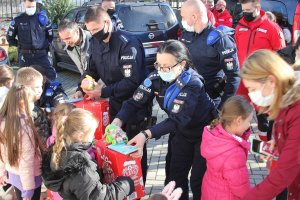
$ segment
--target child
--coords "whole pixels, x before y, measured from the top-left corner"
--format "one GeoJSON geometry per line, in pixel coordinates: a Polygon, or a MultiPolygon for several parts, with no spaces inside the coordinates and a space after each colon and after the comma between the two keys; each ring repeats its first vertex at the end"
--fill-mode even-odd
{"type": "Polygon", "coordinates": [[[56,127],[58,123],[58,122],[62,120],[61,118],[64,116],[68,115],[76,106],[74,104],[70,103],[61,103],[63,104],[58,104],[55,109],[52,116],[52,125],[53,123],[52,130],[52,134],[47,140],[47,147],[49,147],[54,144],[56,136],[57,131],[56,127]]]}
{"type": "MultiPolygon", "coordinates": [[[[43,91],[42,86],[43,88],[43,77],[41,73],[31,67],[23,67],[18,70],[16,76],[16,84],[19,84],[27,86],[31,88],[34,93],[34,100],[35,102],[39,100],[41,96],[43,91]]],[[[50,121],[47,116],[47,114],[44,110],[37,106],[34,106],[32,113],[34,123],[41,138],[45,145],[47,139],[51,134],[51,128],[50,121]]]]}
{"type": "Polygon", "coordinates": [[[250,126],[250,122],[253,117],[253,108],[247,101],[247,100],[240,96],[232,96],[224,104],[221,111],[219,120],[214,122],[209,126],[205,127],[202,138],[201,151],[201,155],[207,160],[207,169],[205,173],[202,185],[202,200],[222,199],[223,200],[242,199],[245,194],[250,190],[250,185],[248,171],[246,165],[247,157],[247,153],[250,148],[250,144],[246,141],[251,133],[248,130],[250,126]]]}
{"type": "Polygon", "coordinates": [[[119,177],[112,184],[104,185],[101,182],[100,176],[98,172],[97,165],[90,156],[87,151],[89,149],[94,138],[94,133],[98,125],[98,121],[96,120],[91,112],[76,108],[57,122],[57,135],[55,144],[51,150],[43,157],[42,168],[42,175],[45,186],[49,189],[58,193],[64,199],[104,200],[122,200],[134,191],[134,185],[132,179],[128,177],[119,177]]]}
{"type": "Polygon", "coordinates": [[[0,158],[1,162],[0,169],[0,185],[2,186],[8,183],[14,186],[18,200],[27,199],[39,200],[40,196],[42,180],[40,174],[41,152],[42,150],[40,141],[35,130],[31,116],[31,109],[33,108],[34,102],[33,98],[34,96],[31,89],[23,85],[19,85],[17,86],[13,86],[8,93],[0,112],[0,158]]]}
{"type": "Polygon", "coordinates": [[[12,70],[9,66],[5,65],[0,65],[0,108],[1,108],[3,103],[6,96],[6,95],[11,87],[14,80],[14,75],[12,70]]]}
{"type": "MultiPolygon", "coordinates": [[[[43,108],[49,113],[53,111],[56,105],[63,102],[67,99],[67,96],[60,82],[56,81],[51,81],[45,76],[43,76],[44,82],[43,87],[43,91],[40,98],[36,103],[36,105],[42,108],[43,108]]],[[[42,74],[43,74],[44,70],[44,68],[38,65],[32,65],[31,67],[33,68],[42,74]]]]}

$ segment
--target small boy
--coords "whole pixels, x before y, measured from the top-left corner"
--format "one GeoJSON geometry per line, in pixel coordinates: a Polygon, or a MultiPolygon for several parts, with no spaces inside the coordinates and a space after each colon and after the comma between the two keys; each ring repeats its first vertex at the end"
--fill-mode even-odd
{"type": "MultiPolygon", "coordinates": [[[[18,70],[16,76],[15,83],[18,84],[24,85],[30,87],[33,91],[35,95],[34,100],[35,102],[39,100],[43,92],[43,78],[42,74],[33,68],[31,67],[23,67],[18,70]]],[[[47,116],[47,113],[41,108],[35,105],[32,114],[34,122],[34,124],[40,137],[45,144],[47,139],[51,134],[51,126],[50,121],[47,116]]]]}

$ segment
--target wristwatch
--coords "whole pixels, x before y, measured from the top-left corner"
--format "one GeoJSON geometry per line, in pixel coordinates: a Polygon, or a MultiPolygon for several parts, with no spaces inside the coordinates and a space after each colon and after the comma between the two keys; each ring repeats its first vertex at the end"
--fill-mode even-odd
{"type": "Polygon", "coordinates": [[[141,131],[141,133],[145,136],[146,140],[145,142],[146,142],[150,139],[147,133],[145,132],[147,131],[141,131]]]}

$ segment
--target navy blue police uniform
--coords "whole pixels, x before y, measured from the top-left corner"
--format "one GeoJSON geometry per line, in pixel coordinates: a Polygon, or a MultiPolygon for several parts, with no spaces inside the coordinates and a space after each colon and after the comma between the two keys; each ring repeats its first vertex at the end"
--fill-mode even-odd
{"type": "Polygon", "coordinates": [[[53,32],[51,24],[46,15],[45,11],[43,11],[30,16],[25,13],[23,13],[18,16],[14,18],[9,27],[7,34],[7,40],[9,44],[18,47],[19,57],[19,66],[22,67],[33,65],[39,65],[43,67],[43,74],[50,80],[56,79],[56,70],[52,67],[48,58],[48,53],[49,45],[52,41],[53,37],[53,32]]]}
{"type": "Polygon", "coordinates": [[[234,96],[238,88],[240,82],[239,71],[239,65],[236,46],[234,39],[230,36],[234,33],[234,29],[223,26],[214,27],[209,23],[208,27],[198,34],[193,32],[183,32],[181,40],[189,50],[193,64],[200,75],[202,75],[205,80],[206,91],[214,101],[219,109],[222,105],[229,97],[234,96]]]}
{"type": "Polygon", "coordinates": [[[201,196],[201,187],[202,181],[206,168],[206,162],[200,153],[200,147],[203,129],[207,125],[216,117],[215,108],[213,101],[205,91],[202,77],[194,70],[190,68],[182,73],[174,82],[170,83],[164,82],[160,77],[156,71],[152,72],[136,90],[132,98],[124,103],[122,109],[117,115],[118,118],[125,122],[129,120],[133,116],[141,109],[152,102],[155,97],[159,105],[167,114],[168,118],[161,122],[149,128],[153,138],[158,139],[163,135],[170,133],[174,133],[174,137],[172,141],[172,147],[173,151],[171,160],[170,171],[170,176],[168,181],[173,180],[176,182],[176,186],[183,188],[182,200],[188,199],[188,176],[191,166],[192,168],[190,182],[194,200],[199,200],[201,196]]]}
{"type": "Polygon", "coordinates": [[[60,103],[66,102],[64,101],[68,99],[68,98],[63,88],[61,83],[58,81],[46,81],[45,85],[44,86],[43,92],[40,98],[37,102],[36,104],[40,107],[45,109],[48,113],[52,112],[56,106],[57,105],[60,103]]]}
{"type": "MultiPolygon", "coordinates": [[[[106,86],[101,89],[101,97],[105,98],[109,98],[109,111],[111,120],[113,120],[121,108],[123,102],[131,97],[135,90],[147,75],[145,67],[143,44],[133,36],[120,30],[118,30],[111,33],[111,37],[108,43],[106,43],[95,38],[91,38],[90,51],[90,57],[87,71],[83,74],[83,78],[88,74],[96,80],[101,79],[106,86]]],[[[123,128],[126,132],[130,140],[138,133],[147,126],[148,120],[151,116],[152,107],[145,107],[135,114],[136,115],[129,120],[123,128]]],[[[145,147],[144,152],[145,154],[142,159],[142,166],[144,181],[146,180],[147,162],[147,152],[145,147]]]]}
{"type": "Polygon", "coordinates": [[[118,16],[117,13],[114,13],[111,17],[111,19],[113,27],[113,31],[115,31],[119,29],[124,29],[124,28],[123,24],[121,20],[118,16]]]}

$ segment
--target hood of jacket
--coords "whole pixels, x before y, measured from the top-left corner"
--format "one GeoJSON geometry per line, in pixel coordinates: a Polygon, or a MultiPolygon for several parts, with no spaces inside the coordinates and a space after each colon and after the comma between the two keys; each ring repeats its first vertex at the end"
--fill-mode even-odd
{"type": "Polygon", "coordinates": [[[55,192],[59,191],[65,179],[83,170],[88,167],[92,164],[94,164],[90,156],[87,152],[87,150],[91,145],[89,142],[84,144],[73,144],[62,151],[62,155],[59,168],[57,170],[51,168],[51,160],[53,151],[53,147],[44,155],[41,168],[43,181],[46,187],[55,192]]]}
{"type": "Polygon", "coordinates": [[[284,94],[282,99],[281,106],[283,108],[287,107],[292,104],[299,100],[300,98],[300,73],[296,71],[296,79],[297,79],[294,85],[284,94]]]}
{"type": "Polygon", "coordinates": [[[236,153],[236,149],[244,149],[245,154],[247,154],[247,152],[250,148],[250,143],[246,141],[248,139],[250,135],[250,131],[244,133],[242,137],[237,136],[229,133],[225,131],[221,125],[220,124],[215,127],[216,128],[210,129],[210,126],[206,126],[204,130],[202,138],[201,151],[201,155],[208,160],[216,159],[220,161],[220,162],[213,162],[218,166],[214,166],[217,168],[221,168],[222,167],[224,162],[221,161],[222,159],[226,159],[228,154],[235,153],[236,153]]]}

